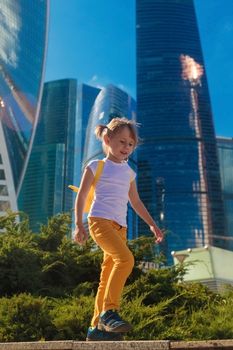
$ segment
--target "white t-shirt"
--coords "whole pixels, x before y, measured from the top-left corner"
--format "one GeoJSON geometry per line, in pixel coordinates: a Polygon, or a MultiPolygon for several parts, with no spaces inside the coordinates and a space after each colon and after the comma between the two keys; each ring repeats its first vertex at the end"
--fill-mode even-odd
{"type": "MultiPolygon", "coordinates": [[[[101,175],[96,185],[95,191],[95,195],[88,217],[99,217],[115,221],[122,226],[127,227],[126,219],[127,213],[127,205],[129,198],[128,194],[130,186],[130,182],[134,180],[136,176],[136,173],[130,167],[127,162],[117,163],[105,158],[104,160],[105,162],[103,170],[101,175]]],[[[95,175],[97,167],[98,160],[93,160],[87,165],[95,175]]]]}

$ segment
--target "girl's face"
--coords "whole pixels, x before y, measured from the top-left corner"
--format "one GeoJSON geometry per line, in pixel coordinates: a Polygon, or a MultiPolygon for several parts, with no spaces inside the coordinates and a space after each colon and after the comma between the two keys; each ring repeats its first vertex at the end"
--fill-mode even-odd
{"type": "Polygon", "coordinates": [[[107,158],[115,162],[119,162],[119,163],[127,159],[133,151],[135,147],[135,142],[128,127],[123,127],[120,131],[110,138],[106,136],[105,138],[105,142],[107,146],[108,151],[107,154],[107,158]]]}

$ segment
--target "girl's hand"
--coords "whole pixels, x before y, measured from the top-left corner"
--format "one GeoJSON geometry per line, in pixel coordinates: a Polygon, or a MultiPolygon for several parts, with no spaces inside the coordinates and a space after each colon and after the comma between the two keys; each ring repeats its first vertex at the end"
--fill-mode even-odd
{"type": "Polygon", "coordinates": [[[155,242],[158,243],[158,244],[162,242],[164,235],[162,231],[155,225],[151,225],[150,228],[151,232],[154,234],[156,239],[155,242]]]}
{"type": "Polygon", "coordinates": [[[79,224],[81,225],[77,225],[74,231],[74,241],[78,243],[80,245],[84,245],[88,238],[88,235],[83,225],[84,224],[79,224]]]}

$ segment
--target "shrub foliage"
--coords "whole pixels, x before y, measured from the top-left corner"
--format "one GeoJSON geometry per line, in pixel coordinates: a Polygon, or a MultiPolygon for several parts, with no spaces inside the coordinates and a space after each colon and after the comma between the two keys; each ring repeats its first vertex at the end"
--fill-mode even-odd
{"type": "MultiPolygon", "coordinates": [[[[102,253],[90,239],[84,247],[77,246],[69,237],[71,219],[68,214],[60,214],[50,219],[47,225],[41,225],[40,232],[34,233],[30,231],[27,217],[21,213],[9,213],[0,219],[0,342],[73,339],[84,340],[92,315],[94,304],[94,296],[97,290],[102,253]]],[[[162,339],[181,340],[224,339],[233,337],[233,290],[229,289],[225,295],[216,295],[200,284],[188,284],[183,282],[184,267],[161,268],[162,260],[156,251],[151,238],[146,237],[130,242],[130,247],[134,253],[136,264],[124,290],[121,313],[123,317],[133,324],[133,330],[125,337],[132,340],[139,339],[162,339]],[[160,267],[146,271],[140,268],[140,264],[144,260],[155,262],[160,267]]]]}

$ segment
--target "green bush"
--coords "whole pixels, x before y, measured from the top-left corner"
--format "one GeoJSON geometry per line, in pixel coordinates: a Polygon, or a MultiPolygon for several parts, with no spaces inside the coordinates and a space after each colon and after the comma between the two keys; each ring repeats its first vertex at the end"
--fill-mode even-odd
{"type": "MultiPolygon", "coordinates": [[[[90,239],[82,248],[69,239],[70,223],[70,216],[66,214],[60,214],[50,219],[48,225],[41,226],[41,234],[34,234],[29,230],[27,217],[22,214],[10,213],[0,219],[0,229],[4,229],[0,235],[0,297],[0,342],[69,339],[85,340],[87,329],[90,324],[94,306],[94,298],[98,285],[102,253],[90,239]],[[21,220],[17,219],[21,214],[21,220]]],[[[162,339],[181,340],[224,339],[233,337],[233,290],[229,289],[228,294],[222,296],[212,293],[204,286],[196,283],[188,284],[183,282],[184,268],[177,267],[152,269],[146,272],[141,270],[139,266],[142,261],[152,261],[161,267],[161,258],[156,252],[151,239],[142,237],[138,240],[131,241],[129,244],[135,256],[136,264],[124,290],[121,313],[124,318],[133,324],[133,329],[125,338],[132,340],[162,339]]]]}
{"type": "Polygon", "coordinates": [[[5,229],[0,235],[0,295],[12,295],[16,293],[27,292],[35,293],[40,288],[42,275],[41,270],[41,252],[38,250],[37,245],[34,240],[34,236],[29,230],[27,221],[25,218],[22,223],[17,221],[17,215],[9,214],[9,215],[1,218],[0,223],[0,227],[5,229]]]}
{"type": "Polygon", "coordinates": [[[169,299],[159,303],[151,305],[145,305],[144,301],[147,297],[146,293],[145,295],[136,296],[134,299],[129,302],[124,302],[121,313],[124,318],[133,325],[133,329],[130,333],[126,335],[126,339],[131,340],[149,340],[162,339],[161,334],[166,326],[167,315],[166,311],[170,303],[172,303],[174,299],[169,299]]]}
{"type": "Polygon", "coordinates": [[[36,297],[26,294],[22,294],[9,298],[1,298],[0,303],[0,342],[21,341],[33,341],[45,339],[51,339],[56,330],[52,322],[51,316],[49,312],[50,306],[50,302],[46,298],[36,297]]]}
{"type": "Polygon", "coordinates": [[[96,281],[98,280],[102,255],[101,251],[97,249],[93,241],[89,240],[85,246],[81,247],[68,238],[70,231],[70,216],[66,214],[59,214],[49,220],[48,225],[42,225],[41,230],[39,234],[34,234],[29,230],[27,217],[23,216],[20,222],[17,213],[10,213],[0,219],[0,226],[3,230],[0,235],[0,296],[10,296],[15,294],[24,292],[36,295],[55,297],[64,297],[73,293],[80,284],[87,282],[93,285],[95,291],[97,287],[96,281]]]}
{"type": "Polygon", "coordinates": [[[4,297],[0,299],[0,342],[21,341],[59,340],[70,339],[85,340],[88,326],[89,327],[94,305],[94,296],[80,296],[78,299],[73,297],[61,299],[56,298],[52,299],[37,297],[27,294],[21,294],[8,298],[4,297]]]}
{"type": "Polygon", "coordinates": [[[201,310],[197,310],[193,312],[190,318],[190,322],[189,327],[191,335],[191,338],[200,340],[205,339],[233,339],[233,291],[216,302],[208,305],[201,310]]]}
{"type": "Polygon", "coordinates": [[[60,340],[64,339],[85,340],[86,338],[87,329],[90,325],[90,323],[94,307],[94,297],[88,296],[80,296],[76,298],[72,297],[58,300],[54,301],[53,309],[51,310],[50,314],[52,318],[54,326],[56,327],[56,334],[53,339],[60,340]]]}

